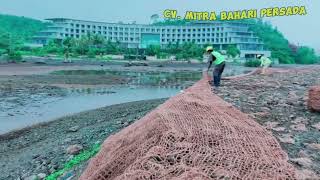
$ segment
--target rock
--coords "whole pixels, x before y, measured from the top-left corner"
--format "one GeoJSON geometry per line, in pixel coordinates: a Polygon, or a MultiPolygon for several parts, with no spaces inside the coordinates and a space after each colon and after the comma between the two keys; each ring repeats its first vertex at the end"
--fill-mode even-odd
{"type": "Polygon", "coordinates": [[[290,135],[286,135],[283,137],[279,137],[279,141],[283,143],[292,144],[296,143],[295,142],[295,141],[290,135]]]}
{"type": "Polygon", "coordinates": [[[69,127],[68,132],[77,132],[78,131],[80,127],[78,126],[74,126],[70,128],[69,127]]]}
{"type": "Polygon", "coordinates": [[[67,148],[67,153],[71,155],[75,155],[80,153],[80,152],[83,148],[83,146],[78,144],[74,145],[72,145],[67,148]]]}
{"type": "Polygon", "coordinates": [[[63,141],[66,143],[69,143],[73,140],[71,138],[67,138],[63,141]]]}
{"type": "Polygon", "coordinates": [[[320,122],[311,126],[315,128],[318,130],[320,130],[320,122]]]}
{"type": "Polygon", "coordinates": [[[70,180],[75,176],[74,172],[70,171],[69,172],[65,172],[63,175],[58,178],[58,180],[70,180]]]}
{"type": "Polygon", "coordinates": [[[268,129],[270,129],[274,128],[279,125],[279,122],[273,122],[269,121],[265,123],[265,127],[268,129]]]}
{"type": "Polygon", "coordinates": [[[296,131],[307,131],[307,129],[305,125],[303,124],[298,124],[294,125],[291,125],[290,128],[296,131]]]}
{"type": "Polygon", "coordinates": [[[44,179],[47,175],[44,173],[40,173],[36,176],[40,179],[44,179]]]}
{"type": "Polygon", "coordinates": [[[305,168],[310,168],[312,165],[312,160],[306,157],[302,157],[304,158],[299,158],[291,159],[291,161],[305,168]]]}
{"type": "Polygon", "coordinates": [[[302,169],[304,170],[298,170],[296,171],[297,177],[300,180],[318,180],[319,178],[318,174],[317,176],[316,173],[312,171],[307,169],[302,169]]]}
{"type": "Polygon", "coordinates": [[[286,130],[286,128],[284,127],[275,127],[277,128],[273,128],[271,129],[278,132],[282,132],[286,130]]]}
{"type": "Polygon", "coordinates": [[[36,159],[41,156],[40,155],[40,154],[36,154],[32,156],[32,159],[36,159]]]}
{"type": "Polygon", "coordinates": [[[38,177],[36,175],[32,175],[28,177],[23,180],[38,180],[38,177]]]}
{"type": "Polygon", "coordinates": [[[320,150],[320,144],[317,144],[313,143],[311,144],[306,144],[307,147],[311,149],[320,150]]]}
{"type": "Polygon", "coordinates": [[[307,124],[309,120],[303,117],[298,117],[293,121],[292,122],[292,123],[297,124],[301,123],[306,124],[307,124]]]}
{"type": "Polygon", "coordinates": [[[302,150],[300,150],[297,155],[299,156],[297,157],[304,158],[308,158],[309,156],[306,151],[302,150]]]}

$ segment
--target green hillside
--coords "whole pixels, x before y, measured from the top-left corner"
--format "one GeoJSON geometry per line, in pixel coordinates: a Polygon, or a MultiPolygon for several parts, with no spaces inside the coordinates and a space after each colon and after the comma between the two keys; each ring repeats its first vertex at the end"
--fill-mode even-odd
{"type": "Polygon", "coordinates": [[[9,15],[4,15],[0,14],[0,36],[5,34],[9,34],[13,38],[12,39],[20,41],[25,42],[31,39],[33,35],[34,35],[41,30],[45,28],[48,24],[41,21],[29,18],[9,15]]]}

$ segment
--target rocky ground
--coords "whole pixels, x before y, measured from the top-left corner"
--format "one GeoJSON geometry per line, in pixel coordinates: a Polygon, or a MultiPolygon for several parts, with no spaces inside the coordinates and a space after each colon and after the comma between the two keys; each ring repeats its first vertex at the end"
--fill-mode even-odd
{"type": "Polygon", "coordinates": [[[60,168],[80,150],[87,149],[97,143],[100,143],[110,135],[125,127],[144,116],[148,112],[165,101],[162,98],[161,100],[156,100],[136,102],[117,105],[86,112],[71,116],[65,117],[55,121],[38,125],[8,134],[4,136],[0,136],[0,180],[23,179],[40,174],[49,174],[60,168]]]}
{"type": "Polygon", "coordinates": [[[301,71],[303,72],[278,73],[267,75],[259,75],[251,76],[246,78],[229,81],[224,81],[222,87],[216,93],[228,102],[239,108],[242,112],[247,113],[263,126],[270,130],[279,141],[284,150],[288,153],[290,161],[294,165],[301,170],[301,174],[307,176],[311,179],[320,179],[320,114],[311,112],[307,109],[308,90],[310,86],[316,85],[320,85],[320,75],[319,70],[301,71]]]}

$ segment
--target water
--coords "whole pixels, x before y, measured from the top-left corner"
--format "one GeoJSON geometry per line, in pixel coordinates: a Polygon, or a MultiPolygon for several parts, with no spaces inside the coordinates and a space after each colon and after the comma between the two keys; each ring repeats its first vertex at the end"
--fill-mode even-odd
{"type": "Polygon", "coordinates": [[[162,98],[167,98],[176,95],[180,90],[180,88],[162,88],[152,87],[142,88],[122,87],[110,89],[104,94],[100,89],[78,89],[70,93],[67,97],[57,98],[49,97],[26,106],[19,108],[19,113],[14,109],[7,112],[0,112],[1,125],[0,128],[0,135],[15,129],[18,129],[42,122],[49,121],[61,117],[84,111],[121,103],[162,98]]]}
{"type": "MultiPolygon", "coordinates": [[[[16,107],[13,103],[12,107],[3,112],[0,111],[0,134],[6,133],[16,129],[19,129],[39,123],[49,121],[68,115],[116,104],[144,100],[172,97],[201,78],[202,74],[201,72],[175,72],[171,73],[165,72],[134,72],[102,70],[71,70],[67,71],[57,71],[52,74],[65,76],[72,75],[81,75],[85,76],[96,75],[107,75],[119,77],[124,77],[130,79],[129,83],[127,85],[110,88],[111,87],[94,87],[90,86],[82,88],[69,88],[66,96],[58,97],[44,96],[40,94],[36,94],[29,97],[30,101],[26,105],[16,107]]],[[[225,74],[225,76],[240,74],[249,69],[241,69],[227,68],[225,74]]],[[[7,102],[7,107],[11,105],[7,102]]]]}

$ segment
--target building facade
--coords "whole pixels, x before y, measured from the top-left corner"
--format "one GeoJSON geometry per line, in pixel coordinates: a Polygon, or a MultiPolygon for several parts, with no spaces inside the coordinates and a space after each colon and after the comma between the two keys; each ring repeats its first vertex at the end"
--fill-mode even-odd
{"type": "Polygon", "coordinates": [[[63,18],[54,18],[52,19],[46,19],[52,22],[53,24],[33,38],[35,43],[45,45],[52,39],[62,40],[68,37],[79,38],[89,33],[101,35],[106,39],[112,42],[118,42],[125,47],[130,48],[145,48],[150,45],[160,45],[161,47],[165,47],[169,44],[192,42],[196,44],[204,46],[209,44],[213,45],[216,49],[225,50],[230,45],[236,45],[241,52],[240,57],[250,58],[258,54],[263,54],[270,57],[270,51],[266,50],[263,43],[253,32],[249,30],[250,24],[246,23],[228,21],[206,22],[192,22],[182,25],[169,25],[137,24],[110,23],[78,20],[63,18]]]}

